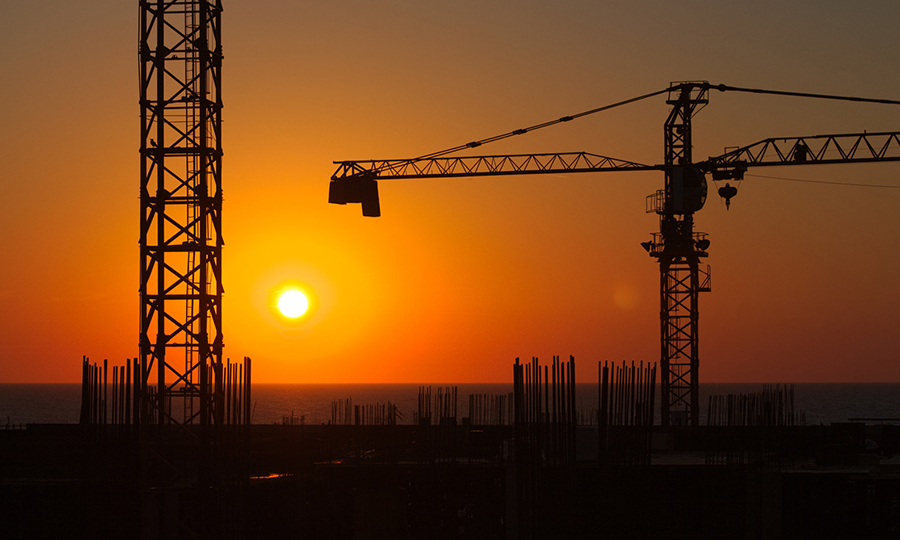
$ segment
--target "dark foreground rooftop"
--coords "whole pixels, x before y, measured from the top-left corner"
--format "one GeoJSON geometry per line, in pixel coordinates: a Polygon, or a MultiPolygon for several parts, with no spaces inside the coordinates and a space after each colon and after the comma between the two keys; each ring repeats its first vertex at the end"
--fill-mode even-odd
{"type": "Polygon", "coordinates": [[[206,435],[177,428],[139,433],[119,426],[30,425],[24,430],[0,430],[0,498],[3,502],[3,538],[387,538],[741,538],[900,538],[900,457],[895,456],[900,433],[895,427],[856,423],[811,427],[615,430],[603,456],[598,451],[598,430],[587,427],[575,430],[576,450],[562,459],[522,438],[512,426],[252,426],[206,435]],[[647,447],[650,459],[628,454],[647,447]]]}

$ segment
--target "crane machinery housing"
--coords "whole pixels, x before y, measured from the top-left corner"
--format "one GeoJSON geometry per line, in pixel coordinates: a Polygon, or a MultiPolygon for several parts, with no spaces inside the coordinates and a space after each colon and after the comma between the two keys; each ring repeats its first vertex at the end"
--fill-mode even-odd
{"type": "MultiPolygon", "coordinates": [[[[665,177],[664,188],[647,197],[647,212],[659,214],[659,229],[642,247],[658,262],[660,271],[660,356],[661,378],[660,415],[662,425],[699,425],[699,293],[710,291],[710,269],[700,261],[707,257],[710,243],[706,234],[694,230],[694,214],[703,207],[707,197],[707,174],[715,180],[741,180],[749,167],[900,161],[900,132],[858,133],[768,139],[697,162],[692,154],[692,117],[709,102],[710,90],[744,92],[821,99],[900,105],[900,101],[712,85],[706,81],[672,82],[668,88],[602,107],[411,159],[391,160],[335,161],[338,166],[329,183],[329,202],[337,204],[361,203],[364,216],[376,217],[381,214],[377,180],[387,179],[469,177],[586,172],[662,171],[665,177]],[[664,123],[664,160],[662,164],[648,165],[583,152],[468,156],[449,156],[455,153],[666,93],[670,112],[664,123]]],[[[727,183],[717,191],[728,207],[737,190],[727,183]]]]}

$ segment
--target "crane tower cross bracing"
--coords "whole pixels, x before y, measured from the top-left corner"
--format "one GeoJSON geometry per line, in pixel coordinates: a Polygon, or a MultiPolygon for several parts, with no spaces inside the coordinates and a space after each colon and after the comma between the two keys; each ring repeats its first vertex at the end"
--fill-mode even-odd
{"type": "MultiPolygon", "coordinates": [[[[362,203],[363,215],[375,217],[381,215],[377,181],[383,179],[468,177],[586,172],[661,171],[665,174],[664,188],[647,197],[647,211],[659,214],[659,232],[653,233],[651,241],[640,244],[660,266],[661,421],[663,425],[699,425],[699,293],[710,290],[710,267],[699,264],[708,254],[709,241],[706,234],[694,231],[693,214],[703,207],[707,194],[706,174],[711,174],[714,180],[741,179],[749,167],[900,161],[900,132],[858,133],[767,139],[697,163],[692,154],[692,117],[708,103],[709,90],[729,91],[858,102],[900,105],[900,101],[742,88],[697,81],[672,83],[669,88],[589,111],[411,159],[392,160],[340,161],[329,185],[329,202],[337,204],[362,203]],[[455,152],[569,121],[573,119],[656,96],[668,93],[667,102],[672,108],[664,124],[664,163],[648,165],[581,152],[449,157],[455,152]]],[[[719,192],[728,205],[737,190],[727,183],[719,192]]]]}
{"type": "Polygon", "coordinates": [[[140,250],[141,254],[140,285],[141,306],[139,343],[141,370],[141,421],[169,424],[221,424],[221,393],[215,382],[222,365],[222,226],[221,65],[221,2],[217,0],[142,0],[139,4],[140,12],[141,204],[140,250]],[[173,402],[184,405],[181,412],[173,411],[173,402]]]}

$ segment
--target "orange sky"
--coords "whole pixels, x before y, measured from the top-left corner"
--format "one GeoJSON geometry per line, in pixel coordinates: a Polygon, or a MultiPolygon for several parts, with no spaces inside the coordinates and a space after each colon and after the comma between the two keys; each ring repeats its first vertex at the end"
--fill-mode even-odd
{"type": "MultiPolygon", "coordinates": [[[[658,266],[638,245],[657,230],[657,216],[644,213],[644,197],[662,186],[662,173],[641,173],[381,182],[382,218],[362,218],[359,207],[326,204],[332,160],[411,157],[665,88],[670,81],[701,80],[740,86],[900,99],[896,29],[900,4],[890,0],[863,2],[580,1],[454,2],[425,8],[418,2],[226,0],[224,18],[224,286],[224,331],[227,357],[252,356],[256,382],[509,382],[514,357],[576,355],[580,379],[589,381],[599,360],[658,361],[658,266]],[[285,324],[266,306],[272,290],[293,279],[314,289],[318,307],[303,324],[285,324]]],[[[81,355],[118,362],[137,355],[138,321],[139,114],[137,1],[0,2],[0,382],[63,382],[79,380],[81,355]]],[[[900,190],[844,187],[748,176],[728,212],[717,198],[695,216],[696,230],[710,233],[713,292],[701,296],[701,381],[754,382],[900,381],[900,190]]],[[[696,158],[769,137],[900,129],[900,108],[713,92],[710,105],[694,119],[696,158]]],[[[661,163],[666,101],[664,96],[479,149],[484,153],[587,151],[644,163],[661,163]]],[[[770,168],[750,173],[784,178],[899,185],[900,164],[770,168]]]]}

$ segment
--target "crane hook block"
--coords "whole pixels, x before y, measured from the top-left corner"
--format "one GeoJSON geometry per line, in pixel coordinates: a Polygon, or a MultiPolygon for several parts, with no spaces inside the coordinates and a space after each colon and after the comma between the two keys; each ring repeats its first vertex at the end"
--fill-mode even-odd
{"type": "Polygon", "coordinates": [[[730,203],[731,199],[737,194],[737,189],[726,182],[725,186],[719,188],[718,191],[719,195],[725,200],[726,210],[730,209],[730,203]]]}
{"type": "Polygon", "coordinates": [[[380,217],[380,206],[377,181],[373,178],[365,176],[349,176],[342,178],[333,178],[329,185],[329,203],[338,204],[361,203],[364,217],[380,217]]]}

